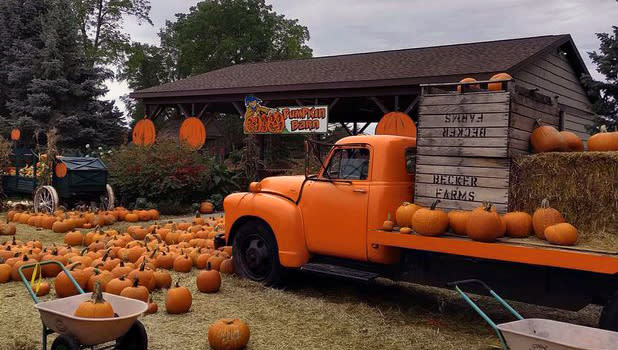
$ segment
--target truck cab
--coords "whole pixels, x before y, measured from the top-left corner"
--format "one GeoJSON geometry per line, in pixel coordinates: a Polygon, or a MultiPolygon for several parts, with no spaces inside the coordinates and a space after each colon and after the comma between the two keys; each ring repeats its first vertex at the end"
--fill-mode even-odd
{"type": "Polygon", "coordinates": [[[226,225],[225,240],[233,246],[234,256],[240,275],[269,284],[277,283],[284,268],[298,268],[307,264],[315,257],[320,256],[382,264],[394,264],[400,261],[400,249],[371,244],[368,238],[369,231],[380,228],[389,215],[394,216],[394,212],[389,213],[389,208],[397,208],[402,202],[412,200],[416,138],[385,135],[351,136],[339,140],[328,153],[318,174],[306,176],[282,176],[265,178],[258,183],[251,183],[250,192],[238,193],[227,196],[224,203],[226,225]]]}

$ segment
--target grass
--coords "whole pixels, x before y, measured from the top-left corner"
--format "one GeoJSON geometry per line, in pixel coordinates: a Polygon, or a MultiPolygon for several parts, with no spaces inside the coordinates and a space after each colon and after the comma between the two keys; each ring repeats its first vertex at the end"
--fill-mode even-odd
{"type": "MultiPolygon", "coordinates": [[[[182,284],[190,288],[193,294],[192,312],[182,315],[169,315],[165,313],[164,292],[158,291],[152,295],[159,306],[159,313],[141,317],[149,335],[149,350],[175,349],[207,349],[207,326],[220,317],[237,317],[247,322],[251,330],[251,338],[248,349],[372,349],[488,349],[499,344],[495,334],[463,300],[451,291],[380,279],[375,284],[367,286],[348,282],[293,273],[286,288],[282,290],[267,288],[259,284],[232,276],[223,276],[221,292],[214,294],[202,294],[195,289],[196,271],[186,274],[172,273],[175,280],[179,278],[182,284]]],[[[12,282],[0,285],[0,350],[18,349],[23,350],[40,349],[41,325],[38,315],[22,283],[12,282]]],[[[525,317],[541,317],[594,326],[599,314],[599,308],[590,306],[578,312],[570,312],[518,303],[513,304],[525,317]]],[[[17,239],[24,240],[36,238],[47,244],[62,242],[62,236],[46,230],[38,231],[26,225],[18,225],[17,239]]],[[[488,298],[475,297],[490,316],[499,322],[510,320],[509,314],[502,310],[496,302],[488,298]]],[[[53,290],[47,298],[55,298],[53,290]]]]}

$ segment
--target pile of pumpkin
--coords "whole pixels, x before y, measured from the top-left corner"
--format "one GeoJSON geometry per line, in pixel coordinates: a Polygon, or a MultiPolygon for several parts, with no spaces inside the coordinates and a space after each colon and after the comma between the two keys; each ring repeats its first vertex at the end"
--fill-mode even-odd
{"type": "Polygon", "coordinates": [[[118,221],[134,222],[158,220],[160,216],[159,212],[155,209],[130,211],[122,207],[116,207],[114,210],[93,212],[91,211],[70,211],[66,212],[62,210],[55,211],[53,214],[24,212],[14,211],[9,211],[7,217],[9,221],[25,224],[35,227],[50,229],[57,233],[65,233],[78,228],[90,229],[99,226],[99,227],[111,225],[118,221]]]}
{"type": "Polygon", "coordinates": [[[559,245],[573,245],[577,242],[578,236],[577,228],[566,222],[562,214],[557,210],[550,207],[548,200],[544,199],[539,207],[534,211],[533,215],[522,211],[511,212],[501,215],[497,213],[495,207],[490,203],[485,203],[481,206],[471,211],[453,210],[446,212],[435,207],[440,201],[436,200],[429,209],[416,204],[404,203],[396,209],[396,222],[390,221],[390,214],[383,226],[383,230],[392,231],[395,225],[399,226],[399,232],[409,234],[413,231],[423,236],[438,236],[446,233],[449,228],[455,235],[466,236],[475,241],[492,242],[503,236],[518,238],[525,238],[533,234],[540,239],[559,245]]]}
{"type": "MultiPolygon", "coordinates": [[[[579,152],[584,151],[584,145],[581,139],[575,134],[569,131],[558,131],[555,127],[548,125],[544,125],[539,121],[537,121],[537,126],[531,135],[530,140],[532,148],[535,153],[552,152],[579,152]]],[[[609,132],[605,126],[601,126],[600,132],[591,136],[588,141],[588,151],[606,152],[607,151],[618,151],[618,131],[609,132]]]]}
{"type": "Polygon", "coordinates": [[[16,225],[13,223],[9,222],[8,217],[5,224],[0,222],[0,235],[7,235],[11,236],[16,234],[16,225]]]}

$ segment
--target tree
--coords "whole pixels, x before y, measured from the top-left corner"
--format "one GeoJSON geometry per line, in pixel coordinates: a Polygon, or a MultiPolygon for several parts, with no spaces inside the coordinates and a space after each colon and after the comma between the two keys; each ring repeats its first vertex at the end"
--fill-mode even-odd
{"type": "Polygon", "coordinates": [[[79,24],[81,39],[86,55],[92,64],[118,64],[123,57],[125,49],[129,46],[130,40],[129,36],[122,31],[122,25],[123,17],[134,17],[140,24],[144,22],[153,25],[149,16],[151,7],[149,0],[72,0],[79,24]]]}
{"type": "Polygon", "coordinates": [[[618,127],[618,26],[613,26],[613,34],[605,33],[596,33],[601,43],[598,51],[593,51],[588,54],[597,67],[597,71],[605,76],[605,81],[596,81],[589,76],[583,78],[585,84],[596,98],[594,105],[595,112],[600,116],[596,121],[596,127],[605,124],[610,130],[618,127]]]}
{"type": "Polygon", "coordinates": [[[20,127],[24,140],[30,140],[35,134],[44,135],[44,131],[56,126],[60,135],[59,144],[64,147],[81,147],[87,143],[101,145],[111,145],[121,143],[125,132],[121,113],[115,108],[112,102],[99,100],[107,91],[102,83],[106,77],[104,69],[89,66],[79,39],[77,21],[69,0],[9,0],[6,7],[0,8],[0,18],[7,16],[16,16],[17,23],[31,24],[27,31],[8,44],[8,54],[4,55],[0,52],[0,62],[6,63],[6,81],[0,81],[0,86],[6,87],[5,107],[8,112],[0,118],[0,122],[3,128],[20,127]]]}
{"type": "Polygon", "coordinates": [[[271,5],[266,5],[264,0],[205,0],[190,8],[189,14],[176,14],[176,21],[168,21],[165,28],[160,31],[161,46],[165,54],[171,57],[176,63],[173,76],[178,79],[193,75],[236,64],[284,59],[290,59],[311,57],[313,51],[305,44],[309,39],[309,30],[295,19],[289,19],[273,11],[271,5]]]}

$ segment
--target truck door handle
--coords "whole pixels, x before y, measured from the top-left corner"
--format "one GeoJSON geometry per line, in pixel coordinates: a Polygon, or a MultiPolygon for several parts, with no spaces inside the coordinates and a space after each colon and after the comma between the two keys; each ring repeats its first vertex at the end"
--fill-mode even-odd
{"type": "Polygon", "coordinates": [[[360,188],[356,188],[352,191],[358,193],[365,193],[368,192],[364,189],[360,188]]]}

